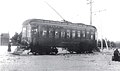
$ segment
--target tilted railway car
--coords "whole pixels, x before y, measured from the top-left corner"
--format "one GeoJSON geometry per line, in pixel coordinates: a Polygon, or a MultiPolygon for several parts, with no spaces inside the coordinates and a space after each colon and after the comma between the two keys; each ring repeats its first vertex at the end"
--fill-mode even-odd
{"type": "Polygon", "coordinates": [[[57,48],[59,48],[59,47],[67,49],[70,53],[78,53],[91,52],[97,48],[97,36],[96,38],[97,34],[96,35],[97,31],[96,27],[90,25],[86,25],[82,23],[73,23],[66,21],[62,22],[58,21],[47,20],[39,19],[30,19],[26,20],[23,24],[22,31],[22,42],[25,42],[29,44],[28,48],[30,49],[33,54],[57,54],[58,52],[57,48]]]}

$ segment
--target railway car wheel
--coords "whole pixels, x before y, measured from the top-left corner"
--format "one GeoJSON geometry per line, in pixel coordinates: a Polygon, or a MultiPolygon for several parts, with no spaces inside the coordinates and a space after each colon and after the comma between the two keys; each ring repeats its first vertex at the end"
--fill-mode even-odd
{"type": "Polygon", "coordinates": [[[58,52],[59,51],[55,51],[55,56],[58,52]]]}
{"type": "Polygon", "coordinates": [[[49,53],[51,52],[46,52],[47,55],[51,54],[49,53]]]}
{"type": "Polygon", "coordinates": [[[33,55],[36,55],[38,53],[34,52],[33,51],[33,55]]]}
{"type": "Polygon", "coordinates": [[[73,54],[73,51],[68,51],[72,54],[73,54]]]}
{"type": "Polygon", "coordinates": [[[55,47],[51,47],[51,54],[56,55],[58,53],[58,49],[55,47]]]}
{"type": "Polygon", "coordinates": [[[88,51],[88,53],[94,53],[92,51],[88,51]]]}

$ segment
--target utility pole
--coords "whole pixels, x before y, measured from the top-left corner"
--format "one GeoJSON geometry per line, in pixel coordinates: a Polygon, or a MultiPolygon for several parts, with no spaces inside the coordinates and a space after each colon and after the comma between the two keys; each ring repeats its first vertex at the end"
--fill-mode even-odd
{"type": "Polygon", "coordinates": [[[86,3],[90,5],[90,25],[92,25],[92,12],[93,14],[92,9],[92,5],[93,1],[91,0],[86,0],[90,2],[88,3],[86,3]]]}
{"type": "Polygon", "coordinates": [[[90,25],[92,25],[92,0],[90,0],[90,25]]]}

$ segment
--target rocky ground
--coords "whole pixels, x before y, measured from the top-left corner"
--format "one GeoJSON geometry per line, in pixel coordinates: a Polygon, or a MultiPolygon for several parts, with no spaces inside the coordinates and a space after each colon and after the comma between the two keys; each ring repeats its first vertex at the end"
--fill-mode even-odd
{"type": "Polygon", "coordinates": [[[16,47],[14,47],[12,46],[12,52],[8,53],[10,52],[7,52],[7,46],[0,46],[0,71],[120,71],[120,62],[110,60],[112,59],[113,51],[115,50],[111,49],[107,50],[103,50],[102,52],[97,52],[90,54],[67,54],[51,55],[25,55],[27,54],[19,55],[14,55],[11,53],[14,52],[14,51],[16,47]]]}

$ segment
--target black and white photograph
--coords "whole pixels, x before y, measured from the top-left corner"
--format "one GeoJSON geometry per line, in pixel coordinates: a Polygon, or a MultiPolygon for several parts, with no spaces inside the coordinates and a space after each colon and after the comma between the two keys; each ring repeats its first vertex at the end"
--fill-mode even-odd
{"type": "Polygon", "coordinates": [[[119,71],[120,69],[120,31],[119,33],[120,27],[120,11],[119,7],[120,5],[120,1],[118,0],[0,0],[0,71],[119,71]]]}

